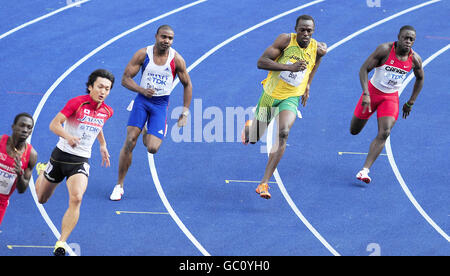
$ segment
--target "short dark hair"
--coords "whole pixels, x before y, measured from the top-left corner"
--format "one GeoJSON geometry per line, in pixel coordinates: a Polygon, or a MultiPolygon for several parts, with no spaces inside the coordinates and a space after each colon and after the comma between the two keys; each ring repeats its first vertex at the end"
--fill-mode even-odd
{"type": "Polygon", "coordinates": [[[405,25],[401,27],[399,32],[399,36],[403,31],[407,30],[412,31],[416,33],[416,30],[410,25],[405,25]]]}
{"type": "Polygon", "coordinates": [[[30,113],[23,112],[21,113],[20,113],[15,116],[13,124],[15,125],[21,117],[27,117],[31,119],[33,123],[33,127],[34,125],[34,120],[32,116],[33,115],[28,114],[30,113]]]}
{"type": "Polygon", "coordinates": [[[296,26],[297,26],[300,20],[309,20],[313,21],[314,26],[315,24],[315,22],[312,16],[304,14],[305,15],[301,15],[297,18],[296,22],[296,26]]]}
{"type": "Polygon", "coordinates": [[[168,29],[172,31],[173,33],[173,30],[171,26],[167,25],[162,25],[160,26],[159,26],[156,32],[156,34],[158,34],[160,30],[164,29],[168,29]]]}
{"type": "Polygon", "coordinates": [[[113,74],[109,71],[105,69],[98,69],[94,71],[89,75],[88,81],[86,84],[86,91],[88,95],[90,92],[88,88],[90,86],[94,84],[98,77],[100,77],[108,79],[111,81],[111,89],[112,89],[114,82],[115,78],[113,74]]]}

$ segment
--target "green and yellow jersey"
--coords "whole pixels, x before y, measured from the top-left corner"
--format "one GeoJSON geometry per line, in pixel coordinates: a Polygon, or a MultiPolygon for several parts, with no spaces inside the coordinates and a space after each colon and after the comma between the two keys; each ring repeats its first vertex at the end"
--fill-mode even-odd
{"type": "Polygon", "coordinates": [[[303,95],[309,79],[309,76],[315,65],[317,50],[317,41],[311,38],[309,45],[305,48],[301,48],[297,42],[297,33],[291,33],[291,37],[289,45],[284,49],[282,53],[275,61],[281,64],[292,64],[300,60],[306,61],[307,65],[307,69],[299,72],[281,71],[269,71],[267,78],[262,81],[265,93],[275,99],[282,100],[292,97],[298,97],[303,95]]]}

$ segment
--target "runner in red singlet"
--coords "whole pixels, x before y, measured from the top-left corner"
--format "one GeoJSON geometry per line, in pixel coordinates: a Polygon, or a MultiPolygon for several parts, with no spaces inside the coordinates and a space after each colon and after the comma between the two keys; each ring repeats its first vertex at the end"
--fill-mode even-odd
{"type": "Polygon", "coordinates": [[[352,135],[358,134],[363,128],[372,114],[377,110],[378,128],[378,133],[376,137],[372,142],[362,170],[355,176],[360,180],[366,183],[370,183],[371,179],[368,175],[370,168],[381,152],[389,135],[392,128],[397,120],[399,112],[399,98],[398,91],[401,87],[409,71],[413,70],[416,79],[412,93],[409,99],[403,106],[403,118],[406,118],[410,113],[413,105],[422,88],[424,80],[424,73],[420,56],[411,48],[415,41],[416,35],[416,31],[412,26],[406,25],[401,28],[398,35],[398,41],[381,44],[377,48],[368,58],[361,67],[359,74],[363,92],[355,109],[353,117],[351,121],[350,131],[352,135]],[[370,81],[368,81],[368,73],[375,68],[375,72],[370,81]]]}
{"type": "Polygon", "coordinates": [[[24,193],[28,186],[32,171],[37,161],[37,153],[31,145],[26,142],[34,127],[34,121],[31,115],[27,113],[19,113],[15,118],[12,127],[12,136],[2,135],[0,139],[0,226],[3,219],[11,196],[15,189],[17,189],[19,193],[24,193]]]}
{"type": "MultiPolygon", "coordinates": [[[[65,242],[76,225],[79,218],[82,199],[87,187],[90,167],[89,162],[91,155],[91,149],[96,139],[99,141],[102,165],[110,166],[109,154],[106,146],[106,142],[103,132],[103,127],[106,122],[113,114],[113,109],[104,103],[114,84],[114,75],[108,71],[101,68],[91,73],[86,85],[88,94],[76,97],[68,101],[64,108],[56,115],[50,124],[50,130],[60,137],[59,141],[53,151],[49,161],[45,167],[44,172],[40,171],[36,183],[36,192],[39,203],[44,204],[49,200],[58,184],[66,178],[66,182],[69,194],[69,206],[62,221],[61,235],[55,246],[54,255],[59,256],[65,256],[65,242]]],[[[39,171],[41,164],[37,164],[39,171]]]]}

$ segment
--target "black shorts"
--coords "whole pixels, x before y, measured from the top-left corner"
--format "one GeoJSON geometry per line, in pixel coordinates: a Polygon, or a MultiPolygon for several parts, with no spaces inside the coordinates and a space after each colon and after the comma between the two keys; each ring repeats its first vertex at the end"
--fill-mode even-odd
{"type": "Polygon", "coordinates": [[[59,149],[56,146],[51,155],[50,161],[48,163],[45,170],[44,175],[47,180],[53,183],[59,183],[65,179],[63,178],[68,178],[73,175],[80,173],[85,175],[89,178],[89,169],[90,167],[88,158],[81,157],[64,152],[59,149]]]}

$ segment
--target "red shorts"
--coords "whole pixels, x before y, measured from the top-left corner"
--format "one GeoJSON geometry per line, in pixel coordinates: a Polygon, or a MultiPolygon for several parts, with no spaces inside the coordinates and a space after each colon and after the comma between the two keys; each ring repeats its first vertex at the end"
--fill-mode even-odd
{"type": "Polygon", "coordinates": [[[6,209],[8,205],[8,200],[0,198],[0,225],[1,225],[4,215],[5,215],[6,209]]]}
{"type": "Polygon", "coordinates": [[[394,117],[397,121],[399,113],[399,99],[398,92],[392,93],[385,93],[379,90],[372,85],[369,80],[368,85],[371,103],[371,111],[370,113],[367,107],[365,113],[363,113],[362,99],[363,95],[362,94],[356,106],[354,113],[355,116],[360,119],[369,119],[372,114],[377,110],[377,118],[389,116],[394,117]]]}

